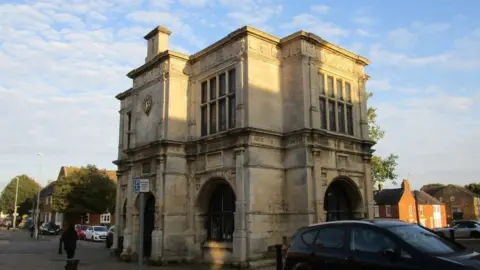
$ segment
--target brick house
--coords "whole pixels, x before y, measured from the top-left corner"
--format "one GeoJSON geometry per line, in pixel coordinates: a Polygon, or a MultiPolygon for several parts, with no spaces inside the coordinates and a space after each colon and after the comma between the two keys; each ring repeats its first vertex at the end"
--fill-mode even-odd
{"type": "Polygon", "coordinates": [[[446,205],[448,221],[465,219],[466,220],[476,220],[480,219],[480,195],[477,194],[462,186],[450,184],[450,185],[432,188],[421,188],[426,192],[437,199],[442,202],[446,205]]]}
{"type": "Polygon", "coordinates": [[[374,213],[376,218],[387,218],[398,219],[409,222],[414,223],[420,222],[425,227],[433,228],[446,226],[446,218],[445,205],[425,192],[419,191],[412,191],[408,180],[403,180],[400,188],[392,189],[385,189],[379,188],[379,191],[375,193],[374,198],[376,204],[374,208],[374,213]],[[417,204],[418,205],[418,213],[417,211],[417,204]],[[417,196],[417,202],[415,199],[417,196]]]}
{"type": "MultiPolygon", "coordinates": [[[[79,170],[79,167],[69,166],[62,166],[60,170],[56,181],[51,182],[44,188],[40,191],[40,216],[39,220],[41,223],[48,222],[53,222],[62,227],[69,225],[67,223],[96,225],[105,224],[114,224],[114,218],[112,214],[108,213],[88,213],[84,215],[80,214],[68,214],[68,217],[62,213],[56,213],[52,210],[53,198],[53,194],[56,183],[65,177],[79,170]]],[[[103,170],[112,181],[117,182],[116,171],[103,170]]]]}

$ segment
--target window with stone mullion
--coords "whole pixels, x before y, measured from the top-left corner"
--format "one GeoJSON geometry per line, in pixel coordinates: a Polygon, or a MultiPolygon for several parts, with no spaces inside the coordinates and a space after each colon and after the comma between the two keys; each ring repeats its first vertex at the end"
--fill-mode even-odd
{"type": "Polygon", "coordinates": [[[218,132],[222,132],[235,127],[235,115],[236,111],[235,94],[235,69],[232,69],[226,72],[223,72],[201,83],[201,104],[200,108],[201,128],[201,136],[205,136],[210,134],[214,134],[218,132]]]}

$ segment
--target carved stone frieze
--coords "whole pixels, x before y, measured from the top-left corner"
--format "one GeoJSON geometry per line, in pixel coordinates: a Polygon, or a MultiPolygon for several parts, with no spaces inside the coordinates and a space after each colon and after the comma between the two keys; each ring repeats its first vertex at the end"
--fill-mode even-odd
{"type": "Polygon", "coordinates": [[[281,147],[282,145],[281,140],[277,138],[269,137],[271,136],[267,136],[253,135],[255,136],[251,136],[251,142],[253,145],[257,145],[275,147],[281,147]]]}

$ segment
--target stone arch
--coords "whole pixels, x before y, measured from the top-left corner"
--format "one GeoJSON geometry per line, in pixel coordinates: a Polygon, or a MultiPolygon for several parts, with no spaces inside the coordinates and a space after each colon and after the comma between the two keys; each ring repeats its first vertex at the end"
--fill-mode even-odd
{"type": "Polygon", "coordinates": [[[155,225],[156,200],[155,195],[151,192],[149,192],[144,194],[144,209],[139,209],[140,205],[140,198],[139,193],[134,197],[135,203],[135,208],[137,212],[144,211],[144,216],[143,237],[143,248],[145,257],[151,257],[152,245],[152,233],[154,229],[155,225]]]}
{"type": "Polygon", "coordinates": [[[363,198],[359,188],[355,182],[350,177],[340,176],[334,179],[327,187],[324,198],[324,208],[326,221],[354,219],[360,219],[364,218],[363,198]]]}
{"type": "Polygon", "coordinates": [[[205,182],[198,194],[196,200],[196,206],[201,228],[202,234],[206,240],[211,241],[228,242],[233,241],[234,219],[236,196],[234,189],[230,183],[224,179],[216,177],[218,178],[212,178],[205,182]]]}

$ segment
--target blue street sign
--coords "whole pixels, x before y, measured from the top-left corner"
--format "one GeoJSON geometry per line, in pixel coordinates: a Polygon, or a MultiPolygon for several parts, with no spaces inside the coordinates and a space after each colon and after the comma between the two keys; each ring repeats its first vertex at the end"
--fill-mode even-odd
{"type": "Polygon", "coordinates": [[[133,184],[134,188],[134,192],[136,193],[140,192],[140,179],[135,178],[133,179],[134,183],[133,184]]]}

